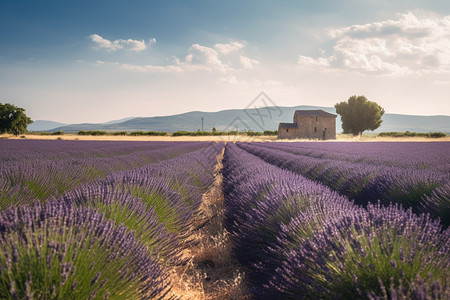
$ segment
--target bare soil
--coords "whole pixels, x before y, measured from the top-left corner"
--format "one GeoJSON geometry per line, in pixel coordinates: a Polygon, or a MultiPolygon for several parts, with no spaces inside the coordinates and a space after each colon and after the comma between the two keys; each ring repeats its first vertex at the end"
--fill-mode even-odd
{"type": "Polygon", "coordinates": [[[223,152],[218,158],[215,174],[216,180],[203,196],[203,202],[191,230],[191,234],[187,241],[190,246],[183,252],[183,258],[189,261],[185,265],[173,267],[170,278],[172,289],[167,298],[173,297],[183,299],[250,299],[244,281],[245,274],[240,269],[236,260],[232,258],[231,253],[232,243],[230,233],[224,228],[223,221],[225,209],[222,188],[222,177],[221,173],[223,152]]]}

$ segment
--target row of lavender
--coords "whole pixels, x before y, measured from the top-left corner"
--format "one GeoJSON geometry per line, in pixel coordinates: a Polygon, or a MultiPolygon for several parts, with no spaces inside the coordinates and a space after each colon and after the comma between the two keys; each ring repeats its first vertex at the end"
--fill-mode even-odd
{"type": "MultiPolygon", "coordinates": [[[[302,150],[293,150],[294,146],[286,145],[286,143],[239,143],[240,147],[262,158],[266,161],[277,166],[296,172],[310,179],[318,181],[363,205],[370,203],[375,203],[379,200],[386,204],[391,202],[400,204],[406,208],[411,207],[415,213],[428,213],[435,218],[440,218],[444,225],[450,225],[450,171],[447,154],[449,147],[449,143],[440,143],[428,144],[434,153],[433,157],[440,155],[442,159],[441,168],[434,170],[434,159],[429,163],[430,167],[420,170],[405,163],[401,166],[389,166],[388,159],[379,159],[380,163],[376,163],[379,156],[372,157],[356,147],[365,148],[369,144],[379,152],[385,153],[389,157],[387,150],[383,152],[383,147],[393,147],[383,143],[353,143],[353,148],[362,158],[359,163],[354,154],[352,160],[340,159],[336,158],[339,154],[334,158],[322,157],[311,148],[309,154],[301,154],[302,150]],[[373,160],[369,164],[368,160],[373,160]]],[[[321,147],[323,152],[326,147],[331,153],[335,146],[335,143],[327,143],[321,147]]],[[[395,145],[400,148],[404,145],[404,151],[411,145],[406,143],[399,143],[395,145]]],[[[427,160],[419,155],[422,151],[418,151],[417,161],[427,160]]],[[[413,159],[410,154],[405,154],[409,161],[413,159]]],[[[339,149],[341,144],[336,144],[339,149]]],[[[402,151],[396,149],[397,153],[402,151]]],[[[428,164],[421,162],[424,166],[428,164]]]]}
{"type": "Polygon", "coordinates": [[[149,163],[171,158],[184,153],[194,151],[205,146],[201,143],[141,142],[97,142],[75,141],[37,141],[4,140],[0,142],[0,211],[12,205],[29,204],[37,198],[42,202],[59,196],[68,191],[97,178],[101,178],[108,174],[122,170],[132,169],[149,163]]]}
{"type": "Polygon", "coordinates": [[[181,263],[180,254],[183,248],[186,231],[201,202],[202,194],[213,181],[213,173],[216,163],[216,157],[223,148],[223,144],[198,143],[190,146],[200,149],[174,158],[155,163],[136,169],[108,174],[104,179],[90,182],[66,193],[58,199],[10,209],[0,214],[0,294],[6,298],[50,298],[73,299],[103,298],[123,299],[163,298],[170,289],[167,270],[168,266],[181,263]]]}
{"type": "Polygon", "coordinates": [[[264,143],[265,147],[281,150],[295,154],[317,158],[339,160],[355,163],[360,163],[378,165],[384,165],[390,167],[398,167],[414,169],[428,169],[448,173],[450,166],[450,156],[444,155],[448,150],[450,146],[447,142],[369,142],[362,143],[354,142],[335,142],[331,143],[315,142],[292,142],[288,143],[264,143]]]}
{"type": "Polygon", "coordinates": [[[365,208],[353,204],[349,199],[322,185],[297,174],[272,165],[234,145],[229,143],[226,148],[223,164],[224,188],[226,207],[226,225],[234,237],[233,254],[245,268],[249,287],[255,299],[296,299],[301,298],[354,299],[358,298],[387,299],[448,299],[450,295],[449,279],[450,253],[450,229],[444,230],[438,221],[433,221],[426,215],[416,215],[410,210],[405,211],[397,205],[384,206],[379,203],[375,205],[370,204],[365,208]]]}

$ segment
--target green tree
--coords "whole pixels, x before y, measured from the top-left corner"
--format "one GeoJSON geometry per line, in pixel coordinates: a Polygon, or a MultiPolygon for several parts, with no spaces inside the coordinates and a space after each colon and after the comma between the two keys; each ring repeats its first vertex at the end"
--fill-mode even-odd
{"type": "Polygon", "coordinates": [[[7,133],[5,132],[12,133],[23,133],[27,131],[27,126],[33,122],[30,118],[25,115],[25,109],[17,107],[13,105],[8,103],[4,104],[0,103],[0,133],[7,133]]]}
{"type": "Polygon", "coordinates": [[[381,118],[384,113],[384,109],[376,103],[368,100],[365,96],[351,96],[348,100],[348,102],[342,102],[335,104],[336,112],[341,116],[343,133],[351,133],[356,136],[362,134],[363,131],[368,130],[372,131],[380,127],[382,120],[381,118]]]}

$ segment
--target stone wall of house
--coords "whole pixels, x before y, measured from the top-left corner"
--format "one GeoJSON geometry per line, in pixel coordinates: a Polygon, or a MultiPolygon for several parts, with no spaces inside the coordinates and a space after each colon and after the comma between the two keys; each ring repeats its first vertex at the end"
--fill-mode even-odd
{"type": "Polygon", "coordinates": [[[318,116],[308,116],[294,115],[294,122],[298,124],[298,138],[317,139],[336,139],[336,118],[332,116],[328,117],[318,116]]]}
{"type": "Polygon", "coordinates": [[[299,129],[297,128],[282,128],[280,123],[278,130],[278,139],[293,139],[298,138],[299,133],[299,129]]]}
{"type": "Polygon", "coordinates": [[[316,139],[321,140],[336,139],[336,116],[334,115],[319,116],[311,115],[305,115],[305,113],[299,113],[295,112],[293,119],[293,123],[284,123],[284,127],[280,122],[278,129],[278,139],[316,139]],[[297,125],[294,128],[294,124],[297,125]]]}

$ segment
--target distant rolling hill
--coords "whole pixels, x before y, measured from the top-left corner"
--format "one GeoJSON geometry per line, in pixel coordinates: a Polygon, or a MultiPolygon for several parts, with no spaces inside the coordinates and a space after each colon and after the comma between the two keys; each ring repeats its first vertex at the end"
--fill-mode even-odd
{"type": "Polygon", "coordinates": [[[28,131],[45,131],[52,130],[55,128],[64,126],[68,126],[68,124],[61,123],[52,121],[42,120],[35,120],[34,122],[27,127],[28,131]]]}
{"type": "Polygon", "coordinates": [[[126,118],[121,119],[117,120],[114,120],[103,123],[104,125],[108,124],[112,124],[124,122],[135,118],[136,117],[128,117],[126,118]]]}
{"type": "Polygon", "coordinates": [[[431,116],[401,115],[403,114],[385,114],[382,118],[383,122],[379,129],[374,132],[404,131],[417,132],[443,132],[450,135],[450,116],[441,115],[431,116]]]}
{"type": "MultiPolygon", "coordinates": [[[[293,107],[272,107],[245,109],[237,109],[225,110],[217,112],[205,112],[195,111],[176,115],[166,116],[130,118],[98,124],[76,124],[56,127],[47,131],[56,131],[61,130],[65,132],[77,132],[81,130],[128,131],[160,131],[173,132],[181,130],[190,131],[194,131],[201,130],[201,118],[204,117],[204,131],[211,131],[214,126],[219,131],[225,130],[252,131],[277,130],[279,122],[292,122],[294,111],[300,109],[322,109],[331,113],[336,113],[334,108],[330,107],[306,106],[297,106],[293,107]]],[[[386,113],[383,117],[383,122],[380,128],[374,132],[399,131],[430,132],[440,131],[446,133],[450,133],[450,116],[421,116],[394,114],[386,113]]],[[[338,115],[336,130],[341,133],[341,122],[338,115]]]]}
{"type": "MultiPolygon", "coordinates": [[[[61,130],[56,128],[72,126],[71,124],[66,124],[52,121],[42,120],[37,120],[32,122],[32,124],[28,126],[28,130],[31,131],[56,131],[61,130]]],[[[121,119],[117,120],[114,120],[99,124],[89,124],[92,125],[107,125],[124,122],[131,119],[134,119],[134,117],[130,117],[121,119]]],[[[78,125],[73,125],[76,126],[78,125]]]]}

